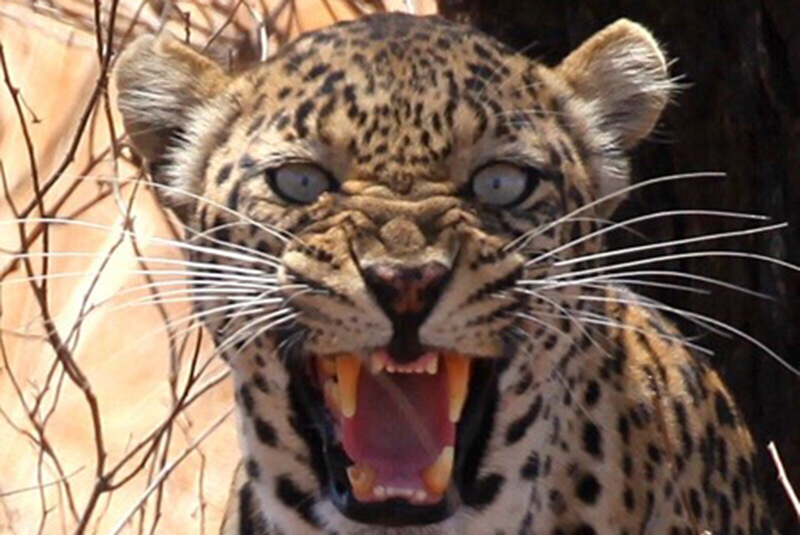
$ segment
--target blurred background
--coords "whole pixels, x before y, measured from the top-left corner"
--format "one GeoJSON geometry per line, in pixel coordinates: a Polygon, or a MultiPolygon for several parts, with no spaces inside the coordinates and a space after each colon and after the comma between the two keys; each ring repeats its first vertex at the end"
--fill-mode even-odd
{"type": "MultiPolygon", "coordinates": [[[[652,139],[634,153],[635,180],[683,172],[724,171],[726,179],[678,182],[640,190],[622,208],[616,219],[664,210],[695,209],[758,213],[790,225],[786,230],[661,250],[662,254],[731,249],[800,265],[800,15],[793,3],[780,0],[699,2],[476,0],[241,0],[0,0],[1,83],[0,111],[0,409],[0,533],[217,533],[238,449],[226,372],[180,294],[181,272],[168,261],[182,258],[170,241],[179,239],[182,231],[157,204],[126,142],[115,108],[111,75],[118,52],[138,34],[168,31],[203,50],[231,70],[241,70],[300,34],[342,20],[387,10],[441,15],[473,24],[527,55],[554,64],[595,31],[623,16],[646,24],[666,46],[683,87],[652,139]]],[[[731,386],[758,443],[763,479],[781,533],[800,533],[796,519],[766,446],[774,441],[795,489],[800,485],[800,380],[768,354],[740,336],[713,336],[686,322],[684,329],[715,352],[712,361],[731,386]]],[[[710,316],[756,338],[796,368],[800,368],[800,275],[775,264],[750,258],[703,256],[666,262],[658,267],[717,279],[772,296],[766,300],[719,288],[709,295],[648,288],[641,290],[669,305],[710,316]]],[[[748,225],[714,218],[667,218],[637,228],[643,238],[624,233],[613,237],[612,248],[741,229],[748,225]]]]}

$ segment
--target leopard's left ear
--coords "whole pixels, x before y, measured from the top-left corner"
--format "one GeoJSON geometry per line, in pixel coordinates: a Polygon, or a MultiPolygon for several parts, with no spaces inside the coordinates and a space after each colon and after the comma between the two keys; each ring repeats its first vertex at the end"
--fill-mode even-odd
{"type": "Polygon", "coordinates": [[[575,50],[557,67],[557,71],[572,87],[577,95],[592,105],[598,115],[600,129],[613,135],[621,149],[631,149],[652,131],[669,99],[674,86],[669,76],[667,60],[658,43],[649,31],[642,26],[626,19],[620,19],[591,37],[575,50]]]}

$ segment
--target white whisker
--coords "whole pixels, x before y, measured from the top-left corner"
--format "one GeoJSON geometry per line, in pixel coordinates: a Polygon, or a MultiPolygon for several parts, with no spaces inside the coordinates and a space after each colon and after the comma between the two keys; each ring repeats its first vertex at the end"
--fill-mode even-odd
{"type": "Polygon", "coordinates": [[[780,223],[763,227],[726,232],[717,233],[674,240],[669,240],[661,242],[606,251],[583,256],[575,257],[555,262],[555,266],[559,267],[572,264],[640,252],[655,249],[708,241],[716,239],[721,239],[766,233],[788,227],[788,223],[780,223]]]}
{"type": "MultiPolygon", "coordinates": [[[[700,216],[709,216],[733,219],[760,220],[767,220],[767,217],[753,214],[719,211],[691,210],[673,210],[653,213],[631,218],[621,222],[615,223],[605,228],[594,231],[579,238],[571,241],[535,258],[528,261],[526,265],[534,264],[548,257],[555,255],[563,250],[569,249],[579,244],[611,232],[620,228],[625,228],[631,225],[656,219],[671,217],[700,216]]],[[[669,242],[664,242],[663,246],[669,245],[669,242]]],[[[659,244],[652,244],[653,247],[659,244]]],[[[714,237],[710,235],[709,238],[714,237]]]]}
{"type": "Polygon", "coordinates": [[[511,241],[503,248],[506,250],[511,250],[517,247],[519,243],[534,239],[560,224],[571,219],[576,215],[581,214],[592,208],[637,190],[659,184],[684,180],[707,179],[716,179],[725,177],[725,173],[715,172],[698,172],[694,173],[686,173],[663,176],[650,179],[627,186],[613,192],[581,206],[569,213],[542,227],[534,229],[511,241]]]}

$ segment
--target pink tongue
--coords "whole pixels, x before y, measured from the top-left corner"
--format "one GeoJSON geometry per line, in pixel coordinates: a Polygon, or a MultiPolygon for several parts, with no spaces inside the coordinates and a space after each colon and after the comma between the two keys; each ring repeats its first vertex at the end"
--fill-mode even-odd
{"type": "Polygon", "coordinates": [[[454,445],[455,435],[455,425],[448,420],[449,399],[445,370],[435,374],[380,374],[376,376],[365,369],[359,375],[356,414],[351,418],[342,418],[344,448],[350,459],[356,463],[363,463],[375,469],[378,475],[376,484],[398,485],[408,488],[421,486],[420,473],[432,465],[445,445],[454,445]]]}

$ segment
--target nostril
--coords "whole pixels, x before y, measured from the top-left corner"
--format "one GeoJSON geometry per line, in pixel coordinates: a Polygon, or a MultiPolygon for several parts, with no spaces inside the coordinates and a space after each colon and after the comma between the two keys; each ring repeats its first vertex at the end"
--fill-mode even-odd
{"type": "Polygon", "coordinates": [[[431,308],[438,298],[449,270],[440,263],[431,263],[418,267],[392,267],[384,265],[377,265],[364,270],[364,280],[373,293],[381,306],[391,314],[417,314],[431,308]]]}
{"type": "Polygon", "coordinates": [[[364,280],[380,305],[392,321],[394,332],[388,351],[390,357],[399,363],[410,363],[420,357],[424,351],[420,343],[418,332],[420,327],[437,302],[446,284],[450,271],[446,266],[434,262],[415,267],[400,267],[384,265],[375,265],[364,270],[364,280]]]}

